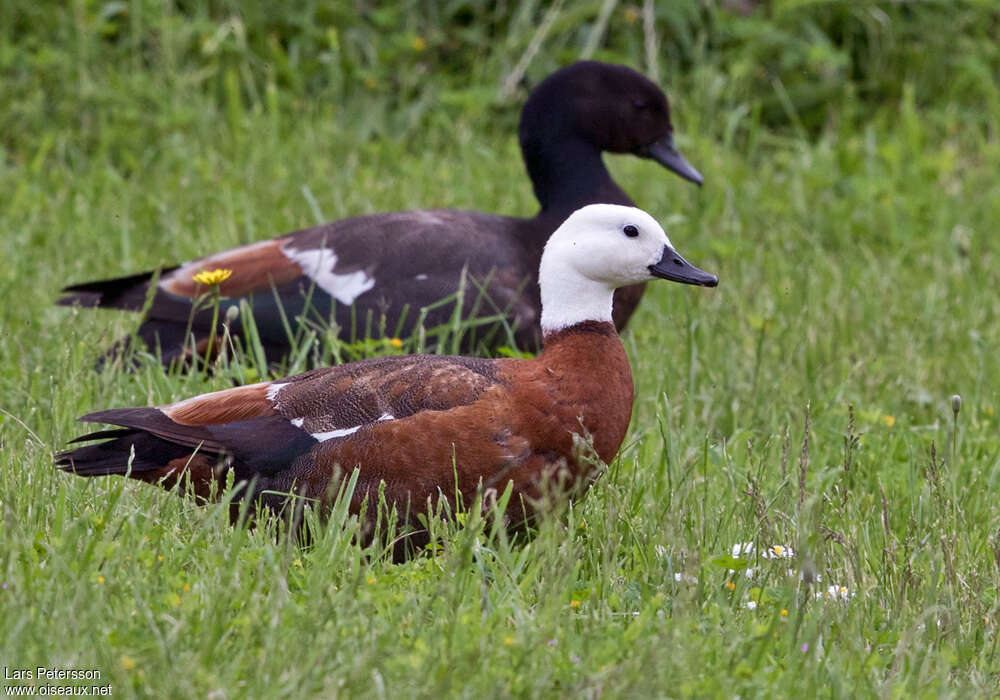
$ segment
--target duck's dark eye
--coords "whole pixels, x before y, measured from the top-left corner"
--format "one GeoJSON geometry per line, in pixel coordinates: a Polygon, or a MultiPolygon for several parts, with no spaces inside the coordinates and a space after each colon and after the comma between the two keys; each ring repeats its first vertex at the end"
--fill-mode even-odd
{"type": "Polygon", "coordinates": [[[626,236],[633,238],[639,236],[639,231],[637,227],[633,225],[629,224],[622,229],[626,236]]]}

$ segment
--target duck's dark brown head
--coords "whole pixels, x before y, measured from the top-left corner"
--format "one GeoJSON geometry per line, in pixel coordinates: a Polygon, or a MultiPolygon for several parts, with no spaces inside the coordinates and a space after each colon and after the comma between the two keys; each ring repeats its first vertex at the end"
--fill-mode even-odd
{"type": "Polygon", "coordinates": [[[530,150],[544,150],[553,144],[583,143],[599,151],[630,153],[655,160],[682,177],[700,185],[703,177],[677,150],[674,144],[669,104],[666,96],[658,86],[640,73],[628,67],[592,61],[579,61],[552,74],[534,89],[524,108],[518,134],[527,159],[530,150]]]}

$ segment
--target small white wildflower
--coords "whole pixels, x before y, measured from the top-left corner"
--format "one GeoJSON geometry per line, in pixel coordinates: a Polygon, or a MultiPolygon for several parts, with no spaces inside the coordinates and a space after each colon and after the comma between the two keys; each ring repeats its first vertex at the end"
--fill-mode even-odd
{"type": "Polygon", "coordinates": [[[748,601],[747,600],[746,607],[750,610],[755,610],[757,607],[757,602],[752,600],[748,601]]]}
{"type": "Polygon", "coordinates": [[[752,567],[748,567],[748,568],[744,570],[744,573],[747,579],[752,578],[756,570],[752,567]]]}
{"type": "Polygon", "coordinates": [[[694,576],[686,576],[679,572],[675,572],[674,575],[674,580],[677,582],[685,582],[691,584],[698,584],[698,578],[694,576]]]}
{"type": "Polygon", "coordinates": [[[738,543],[733,545],[731,551],[732,557],[737,558],[744,556],[749,556],[753,553],[754,546],[752,542],[747,542],[745,543],[738,543]]]}
{"type": "Polygon", "coordinates": [[[783,545],[773,545],[762,552],[762,557],[769,559],[790,559],[794,557],[794,551],[791,547],[783,545]]]}
{"type": "Polygon", "coordinates": [[[678,572],[674,574],[674,580],[677,582],[681,582],[683,578],[683,577],[682,573],[678,572]]]}
{"type": "Polygon", "coordinates": [[[838,600],[849,600],[853,595],[846,586],[829,585],[825,592],[817,592],[816,597],[821,598],[825,596],[831,599],[838,600]]]}

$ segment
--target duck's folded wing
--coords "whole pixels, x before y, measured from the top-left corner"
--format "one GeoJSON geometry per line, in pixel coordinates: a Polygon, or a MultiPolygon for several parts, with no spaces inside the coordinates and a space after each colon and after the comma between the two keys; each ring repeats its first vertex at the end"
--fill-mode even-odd
{"type": "Polygon", "coordinates": [[[320,441],[347,436],[368,425],[389,420],[402,419],[423,411],[442,411],[474,402],[490,388],[500,383],[496,361],[476,358],[421,355],[372,359],[331,368],[317,370],[272,384],[271,392],[276,410],[320,441]]]}
{"type": "MultiPolygon", "coordinates": [[[[388,332],[410,334],[425,307],[432,310],[423,323],[430,329],[451,319],[451,307],[440,303],[458,290],[461,271],[468,270],[470,280],[489,280],[484,301],[475,281],[467,283],[464,310],[467,315],[506,314],[518,328],[534,327],[535,316],[532,280],[537,256],[522,255],[516,234],[516,219],[473,212],[442,210],[418,210],[356,217],[290,233],[275,239],[247,245],[165,269],[66,287],[58,304],[147,311],[137,334],[149,349],[160,348],[164,365],[185,357],[192,347],[201,352],[212,332],[214,314],[210,304],[195,305],[211,288],[194,279],[203,271],[226,270],[229,276],[218,285],[224,312],[246,300],[252,308],[256,332],[269,355],[279,357],[289,350],[289,322],[302,317],[321,323],[332,320],[349,336],[368,333],[384,319],[388,332]]],[[[242,317],[229,325],[233,335],[243,335],[242,317]]],[[[124,354],[128,341],[113,348],[111,355],[124,354]]]]}
{"type": "MultiPolygon", "coordinates": [[[[161,270],[156,290],[178,300],[194,300],[209,290],[194,277],[205,270],[225,269],[231,274],[218,287],[222,296],[234,298],[269,292],[301,278],[347,306],[381,282],[393,284],[403,278],[420,278],[437,269],[450,269],[455,279],[472,252],[476,258],[493,261],[506,252],[503,244],[513,219],[475,212],[440,210],[419,210],[354,217],[290,233],[279,237],[228,250],[161,270]]],[[[150,271],[135,275],[68,286],[58,304],[142,310],[149,285],[158,272],[150,271]]],[[[164,317],[157,313],[158,298],[154,300],[150,317],[164,317]]]]}
{"type": "Polygon", "coordinates": [[[100,443],[80,447],[58,454],[57,463],[66,470],[85,475],[154,471],[181,467],[194,455],[213,455],[235,469],[237,479],[274,475],[323,442],[345,438],[368,426],[390,420],[399,420],[424,411],[441,411],[475,402],[484,392],[500,383],[495,361],[474,358],[431,356],[402,356],[374,359],[305,373],[282,380],[205,394],[165,406],[106,410],[84,416],[80,421],[116,425],[123,430],[101,430],[73,441],[105,440],[100,443]]]}

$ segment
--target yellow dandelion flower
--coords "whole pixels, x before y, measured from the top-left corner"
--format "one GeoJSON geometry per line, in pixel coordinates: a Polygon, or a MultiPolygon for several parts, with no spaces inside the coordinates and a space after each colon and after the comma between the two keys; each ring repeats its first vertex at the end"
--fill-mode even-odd
{"type": "Polygon", "coordinates": [[[394,337],[388,340],[389,345],[395,348],[402,348],[403,344],[402,340],[394,337]]]}
{"type": "Polygon", "coordinates": [[[170,600],[173,606],[179,606],[181,602],[181,600],[180,596],[175,593],[176,594],[173,594],[170,600]]]}
{"type": "Polygon", "coordinates": [[[627,7],[624,11],[624,18],[627,24],[633,24],[640,18],[640,13],[638,9],[634,7],[627,7]]]}
{"type": "Polygon", "coordinates": [[[420,52],[424,51],[427,47],[427,41],[422,37],[417,36],[413,38],[411,42],[411,46],[415,51],[420,52]]]}
{"type": "Polygon", "coordinates": [[[128,656],[123,656],[121,659],[121,666],[126,670],[132,670],[135,668],[136,664],[135,660],[128,656]]]}
{"type": "Polygon", "coordinates": [[[781,616],[786,617],[788,614],[788,610],[786,609],[782,609],[780,612],[781,616]]]}
{"type": "Polygon", "coordinates": [[[191,588],[189,584],[185,583],[182,590],[186,592],[191,590],[191,588]]]}
{"type": "Polygon", "coordinates": [[[372,585],[376,582],[376,578],[374,576],[370,575],[369,575],[366,580],[367,584],[372,585]]]}
{"type": "Polygon", "coordinates": [[[985,408],[985,412],[987,415],[992,417],[994,414],[994,408],[991,406],[985,408]]]}
{"type": "Polygon", "coordinates": [[[157,561],[162,562],[164,559],[163,555],[158,555],[157,557],[157,561]]]}
{"type": "Polygon", "coordinates": [[[209,286],[214,285],[219,285],[230,277],[233,272],[231,269],[204,270],[194,275],[192,279],[197,283],[209,286]]]}
{"type": "Polygon", "coordinates": [[[891,415],[882,415],[882,422],[888,427],[893,427],[896,421],[895,417],[891,415]]]}
{"type": "Polygon", "coordinates": [[[504,639],[504,644],[510,646],[508,645],[512,645],[514,641],[512,637],[508,636],[507,635],[504,639]]]}
{"type": "Polygon", "coordinates": [[[98,576],[97,578],[97,582],[101,584],[104,583],[105,580],[103,576],[98,576]]]}
{"type": "Polygon", "coordinates": [[[579,600],[571,600],[570,607],[574,608],[578,608],[581,604],[579,600]]]}
{"type": "Polygon", "coordinates": [[[733,591],[736,587],[734,582],[732,581],[726,581],[725,585],[728,590],[733,591]]]}

